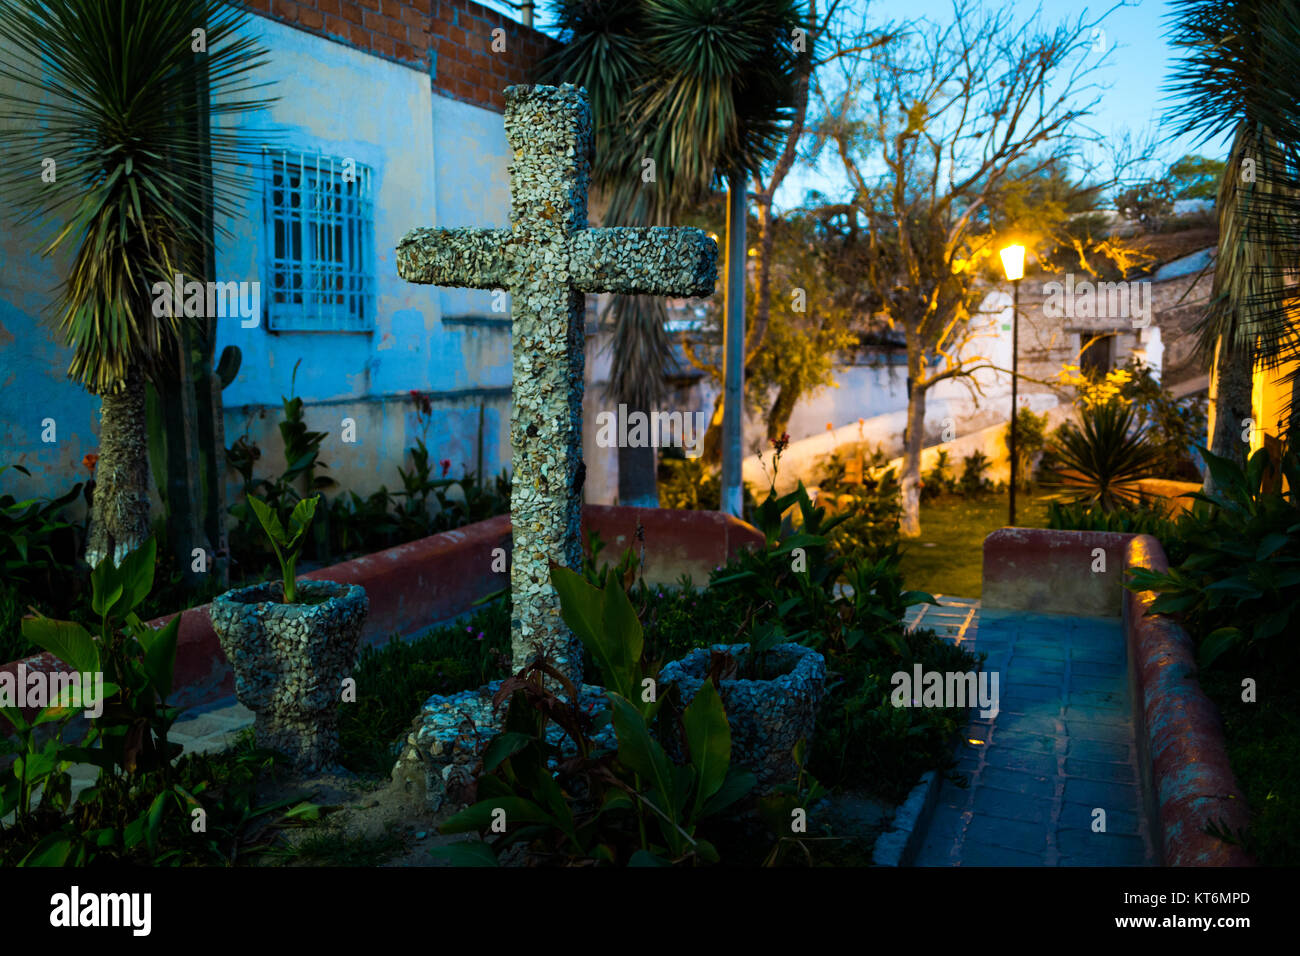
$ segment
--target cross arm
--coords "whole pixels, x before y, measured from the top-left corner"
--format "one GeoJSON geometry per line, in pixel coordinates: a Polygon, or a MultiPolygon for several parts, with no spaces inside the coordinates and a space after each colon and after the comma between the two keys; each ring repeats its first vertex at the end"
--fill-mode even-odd
{"type": "Polygon", "coordinates": [[[717,244],[700,229],[671,227],[614,227],[583,230],[574,235],[571,248],[570,266],[574,287],[580,291],[592,293],[607,292],[682,297],[701,297],[713,294],[717,276],[717,244]]]}
{"type": "Polygon", "coordinates": [[[453,287],[487,289],[506,287],[509,267],[505,249],[512,235],[509,229],[443,228],[417,228],[408,233],[396,246],[397,270],[400,277],[411,282],[453,287]]]}

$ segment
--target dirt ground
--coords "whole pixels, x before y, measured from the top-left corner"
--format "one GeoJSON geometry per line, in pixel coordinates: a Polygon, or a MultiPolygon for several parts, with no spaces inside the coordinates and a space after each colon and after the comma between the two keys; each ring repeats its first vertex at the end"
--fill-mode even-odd
{"type": "MultiPolygon", "coordinates": [[[[259,800],[264,803],[294,798],[306,799],[322,807],[321,819],[304,825],[279,828],[280,851],[266,854],[260,861],[263,865],[425,867],[449,865],[429,855],[432,848],[473,837],[439,834],[436,828],[453,814],[453,809],[434,813],[386,778],[331,774],[306,778],[280,777],[259,787],[259,800]]],[[[848,841],[831,854],[838,865],[868,865],[874,838],[887,827],[894,808],[859,794],[848,793],[834,796],[818,817],[848,841]]]]}
{"type": "Polygon", "coordinates": [[[296,855],[267,854],[262,864],[299,866],[350,865],[400,867],[422,867],[447,865],[429,855],[432,847],[465,839],[463,835],[441,836],[436,828],[452,814],[449,810],[434,815],[388,779],[341,774],[329,774],[305,778],[279,775],[276,780],[264,781],[258,792],[259,802],[270,803],[299,796],[322,807],[321,819],[304,825],[279,828],[279,837],[284,846],[298,849],[296,855]]]}

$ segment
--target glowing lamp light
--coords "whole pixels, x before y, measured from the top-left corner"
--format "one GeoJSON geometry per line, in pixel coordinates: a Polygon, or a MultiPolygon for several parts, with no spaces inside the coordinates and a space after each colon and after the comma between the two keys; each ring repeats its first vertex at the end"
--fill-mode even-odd
{"type": "Polygon", "coordinates": [[[1010,281],[1016,281],[1023,278],[1024,272],[1025,247],[1021,245],[1009,245],[1000,251],[1006,277],[1010,281]]]}

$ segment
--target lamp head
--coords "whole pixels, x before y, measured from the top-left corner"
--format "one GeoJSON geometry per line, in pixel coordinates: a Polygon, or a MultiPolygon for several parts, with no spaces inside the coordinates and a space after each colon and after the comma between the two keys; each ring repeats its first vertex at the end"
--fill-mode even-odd
{"type": "Polygon", "coordinates": [[[1016,244],[1007,246],[1000,251],[1002,261],[1007,280],[1017,281],[1023,278],[1024,270],[1025,246],[1016,244]]]}

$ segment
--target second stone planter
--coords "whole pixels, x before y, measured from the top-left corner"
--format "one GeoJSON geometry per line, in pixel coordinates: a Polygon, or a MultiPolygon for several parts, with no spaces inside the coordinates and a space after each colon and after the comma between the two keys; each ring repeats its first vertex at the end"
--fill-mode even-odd
{"type": "MultiPolygon", "coordinates": [[[[802,645],[791,643],[774,646],[766,655],[770,667],[779,673],[770,679],[720,679],[719,690],[731,730],[733,762],[747,767],[756,775],[760,792],[794,780],[796,770],[792,750],[801,737],[811,745],[817,711],[825,692],[826,664],[821,654],[802,645]]],[[[667,663],[659,674],[661,684],[677,683],[683,706],[688,705],[706,678],[713,652],[725,652],[743,660],[747,645],[716,645],[691,652],[678,661],[667,663]]]]}
{"type": "Polygon", "coordinates": [[[298,582],[299,603],[282,604],[283,583],[276,581],[227,592],[213,601],[210,612],[213,627],[234,672],[237,700],[255,713],[254,733],[257,745],[287,754],[297,772],[317,772],[336,768],[338,753],[338,709],[345,681],[355,666],[363,624],[368,610],[368,598],[360,586],[321,581],[298,582]]]}

